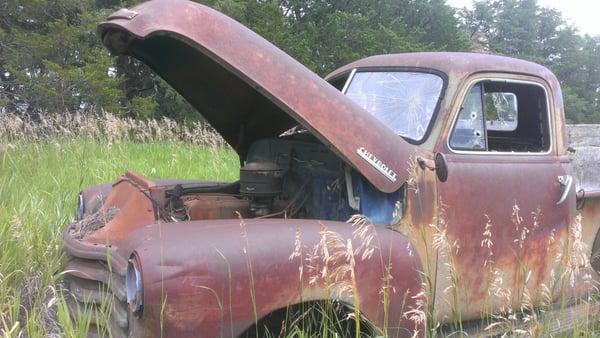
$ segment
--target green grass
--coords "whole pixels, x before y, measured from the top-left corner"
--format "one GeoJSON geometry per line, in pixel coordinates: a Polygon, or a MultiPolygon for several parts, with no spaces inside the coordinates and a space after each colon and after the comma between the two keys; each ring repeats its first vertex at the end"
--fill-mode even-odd
{"type": "MultiPolygon", "coordinates": [[[[49,142],[18,142],[8,146],[5,141],[0,151],[0,337],[17,337],[23,334],[30,337],[41,337],[53,334],[69,337],[84,337],[89,323],[90,309],[80,309],[82,314],[73,319],[68,315],[66,303],[57,290],[63,271],[64,256],[62,248],[61,232],[74,218],[78,193],[83,187],[106,182],[112,182],[126,171],[131,170],[150,178],[181,178],[232,181],[238,178],[239,162],[237,155],[231,149],[215,149],[175,142],[147,143],[94,141],[85,139],[60,139],[49,142]]],[[[321,320],[317,321],[308,316],[307,324],[303,320],[299,327],[292,327],[286,337],[314,337],[308,331],[327,332],[342,322],[332,318],[327,325],[321,320]]],[[[562,336],[592,337],[597,336],[600,330],[597,324],[587,322],[562,336]]],[[[305,317],[291,311],[293,319],[305,317]]],[[[326,311],[329,307],[317,308],[316,313],[326,311]]],[[[436,336],[436,332],[427,332],[431,336],[436,336]]]]}
{"type": "Polygon", "coordinates": [[[150,178],[182,178],[230,181],[237,179],[239,171],[238,156],[230,149],[211,149],[180,143],[141,143],[126,142],[111,144],[107,142],[84,140],[58,140],[45,143],[18,143],[10,145],[4,144],[0,156],[0,335],[15,336],[24,328],[24,333],[33,337],[44,336],[49,330],[59,327],[66,336],[80,336],[85,323],[71,323],[65,313],[66,309],[60,297],[55,297],[54,288],[59,280],[63,262],[61,232],[74,218],[78,192],[86,186],[113,181],[127,170],[131,170],[150,178]],[[58,303],[58,314],[48,310],[48,302],[58,303]]]}

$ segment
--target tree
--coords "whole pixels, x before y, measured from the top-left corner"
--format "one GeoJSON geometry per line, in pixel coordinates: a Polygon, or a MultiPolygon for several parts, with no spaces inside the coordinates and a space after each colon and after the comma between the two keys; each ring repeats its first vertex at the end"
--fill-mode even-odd
{"type": "Polygon", "coordinates": [[[543,64],[552,70],[560,80],[563,90],[567,120],[572,123],[600,123],[600,37],[581,36],[575,27],[568,24],[557,10],[540,7],[535,0],[485,0],[475,2],[472,10],[464,9],[459,13],[463,28],[479,51],[516,57],[543,64]]]}
{"type": "Polygon", "coordinates": [[[447,5],[441,0],[426,0],[418,1],[408,0],[396,1],[388,0],[372,1],[364,0],[332,1],[297,0],[279,0],[279,6],[284,12],[284,16],[290,20],[292,41],[302,41],[300,46],[308,46],[301,51],[308,51],[308,55],[299,55],[292,50],[289,52],[323,76],[338,67],[360,58],[372,55],[425,50],[466,50],[471,46],[459,27],[458,22],[454,16],[455,10],[447,5]]]}
{"type": "Polygon", "coordinates": [[[100,47],[95,36],[95,27],[98,20],[107,14],[101,11],[94,10],[90,1],[58,0],[50,4],[34,0],[16,1],[12,0],[4,3],[0,17],[0,44],[2,51],[0,62],[2,98],[11,109],[33,112],[41,111],[56,112],[75,111],[86,108],[119,109],[118,101],[120,94],[118,88],[119,80],[118,76],[109,76],[108,71],[112,64],[112,60],[106,51],[100,47]]]}
{"type": "MultiPolygon", "coordinates": [[[[484,0],[475,2],[472,10],[461,10],[457,18],[456,11],[442,0],[197,0],[232,17],[255,31],[322,76],[347,63],[369,55],[416,51],[460,51],[471,50],[508,55],[538,62],[550,67],[563,82],[569,122],[598,122],[600,82],[599,37],[580,36],[576,28],[566,24],[559,11],[540,7],[535,0],[484,0]]],[[[199,116],[193,108],[163,81],[138,60],[122,56],[109,56],[96,35],[96,24],[119,7],[132,5],[138,1],[104,0],[5,0],[0,3],[0,106],[28,113],[45,112],[58,113],[107,110],[114,113],[138,117],[155,117],[166,116],[180,120],[195,119],[199,116]]]]}

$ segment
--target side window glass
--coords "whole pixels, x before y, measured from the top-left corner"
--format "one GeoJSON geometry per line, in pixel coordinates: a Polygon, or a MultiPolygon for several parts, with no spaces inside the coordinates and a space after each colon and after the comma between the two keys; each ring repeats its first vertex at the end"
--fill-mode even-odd
{"type": "Polygon", "coordinates": [[[486,123],[487,130],[504,131],[513,131],[517,128],[518,122],[518,106],[517,97],[514,93],[508,92],[487,92],[484,94],[486,123]]]}
{"type": "Polygon", "coordinates": [[[502,80],[483,80],[472,87],[465,99],[459,113],[449,140],[451,149],[508,153],[540,153],[549,151],[551,147],[550,118],[545,87],[535,83],[513,82],[502,80]]]}
{"type": "Polygon", "coordinates": [[[486,150],[486,138],[484,130],[484,121],[483,92],[483,84],[476,84],[470,91],[462,107],[455,125],[450,141],[450,145],[453,149],[468,150],[486,150]]]}

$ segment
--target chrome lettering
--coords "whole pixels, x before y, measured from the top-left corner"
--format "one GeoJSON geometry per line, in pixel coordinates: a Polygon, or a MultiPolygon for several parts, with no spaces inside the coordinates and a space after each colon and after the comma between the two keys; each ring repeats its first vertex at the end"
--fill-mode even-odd
{"type": "Polygon", "coordinates": [[[373,154],[363,147],[357,148],[357,154],[365,160],[391,181],[396,183],[397,178],[397,174],[383,162],[379,159],[373,154]]]}

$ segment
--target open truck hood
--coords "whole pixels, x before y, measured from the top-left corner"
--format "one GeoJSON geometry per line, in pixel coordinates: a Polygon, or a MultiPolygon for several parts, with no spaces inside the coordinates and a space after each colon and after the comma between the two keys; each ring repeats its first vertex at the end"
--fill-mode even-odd
{"type": "Polygon", "coordinates": [[[193,2],[178,0],[157,0],[143,3],[131,9],[122,9],[109,16],[108,20],[99,25],[99,33],[104,43],[113,53],[133,56],[149,66],[192,104],[237,152],[243,160],[251,143],[261,138],[276,137],[296,124],[301,124],[384,193],[396,191],[406,180],[409,159],[415,152],[413,147],[328,83],[288,55],[241,24],[217,11],[193,2]]]}

